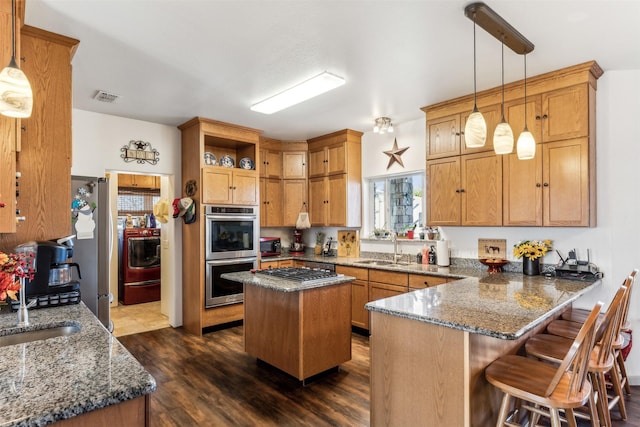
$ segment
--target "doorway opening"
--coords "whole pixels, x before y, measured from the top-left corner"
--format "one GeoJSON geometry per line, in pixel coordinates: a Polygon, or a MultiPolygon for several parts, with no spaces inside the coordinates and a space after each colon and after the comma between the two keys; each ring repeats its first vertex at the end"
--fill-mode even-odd
{"type": "Polygon", "coordinates": [[[114,336],[120,336],[149,331],[169,326],[168,317],[162,313],[162,287],[161,272],[162,266],[161,253],[162,231],[161,223],[154,217],[154,206],[161,200],[161,176],[125,173],[111,174],[117,182],[117,193],[112,202],[112,212],[117,211],[117,294],[112,304],[111,317],[114,327],[114,336]]]}

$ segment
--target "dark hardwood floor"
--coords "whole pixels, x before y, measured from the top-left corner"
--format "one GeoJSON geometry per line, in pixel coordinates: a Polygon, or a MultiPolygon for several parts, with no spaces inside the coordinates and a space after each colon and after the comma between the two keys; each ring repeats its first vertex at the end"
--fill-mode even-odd
{"type": "MultiPolygon", "coordinates": [[[[242,325],[195,337],[180,328],[168,328],[118,338],[157,380],[157,389],[151,396],[151,427],[182,426],[369,426],[369,350],[368,339],[356,334],[352,334],[352,360],[340,366],[339,372],[328,375],[304,387],[296,379],[256,360],[243,351],[242,325]]],[[[617,412],[612,413],[614,427],[640,427],[640,387],[635,386],[627,400],[628,420],[620,421],[617,412]]],[[[426,419],[424,426],[433,427],[429,423],[426,419]]]]}

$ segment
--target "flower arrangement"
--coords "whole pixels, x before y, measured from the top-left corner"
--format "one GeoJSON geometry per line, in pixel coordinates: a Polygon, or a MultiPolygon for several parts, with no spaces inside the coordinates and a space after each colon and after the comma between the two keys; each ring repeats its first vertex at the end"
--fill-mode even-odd
{"type": "Polygon", "coordinates": [[[514,245],[513,254],[516,258],[520,258],[524,257],[529,259],[533,261],[545,255],[548,251],[552,249],[552,240],[526,240],[518,242],[514,245]]]}
{"type": "Polygon", "coordinates": [[[21,286],[20,279],[32,279],[34,272],[32,267],[33,263],[33,254],[22,253],[18,254],[0,252],[0,302],[5,302],[9,299],[13,300],[17,300],[16,293],[20,290],[21,286]]]}

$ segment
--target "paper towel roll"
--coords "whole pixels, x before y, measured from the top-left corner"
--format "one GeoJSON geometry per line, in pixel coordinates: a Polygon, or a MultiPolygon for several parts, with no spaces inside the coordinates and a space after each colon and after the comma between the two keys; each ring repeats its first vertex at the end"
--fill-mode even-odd
{"type": "Polygon", "coordinates": [[[440,266],[449,266],[450,263],[449,258],[449,254],[448,241],[444,240],[439,240],[436,247],[437,265],[440,266]]]}

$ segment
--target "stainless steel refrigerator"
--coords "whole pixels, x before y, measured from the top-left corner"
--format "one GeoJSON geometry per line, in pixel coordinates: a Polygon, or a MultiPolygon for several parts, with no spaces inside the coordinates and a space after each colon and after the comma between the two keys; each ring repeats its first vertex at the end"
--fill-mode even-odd
{"type": "Polygon", "coordinates": [[[79,264],[81,274],[80,285],[81,299],[109,331],[113,331],[113,326],[110,320],[110,303],[113,297],[110,291],[110,265],[113,241],[112,236],[108,179],[104,178],[79,176],[72,176],[71,185],[72,196],[71,217],[71,234],[75,235],[72,261],[79,264]]]}

